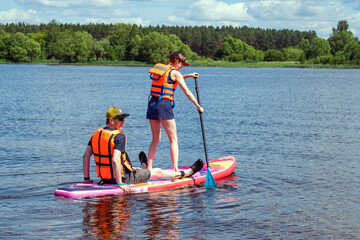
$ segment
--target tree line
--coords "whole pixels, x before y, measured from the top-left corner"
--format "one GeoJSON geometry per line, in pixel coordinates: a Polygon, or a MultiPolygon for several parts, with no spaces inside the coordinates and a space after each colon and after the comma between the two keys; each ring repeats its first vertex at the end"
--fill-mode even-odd
{"type": "Polygon", "coordinates": [[[327,40],[317,37],[315,31],[296,31],[286,29],[282,30],[225,26],[221,27],[203,26],[151,26],[145,27],[129,24],[61,24],[54,20],[49,23],[39,25],[20,23],[0,24],[0,58],[16,62],[27,62],[39,59],[54,59],[71,62],[98,60],[136,61],[152,63],[161,62],[166,62],[170,52],[177,51],[182,51],[187,58],[192,61],[207,61],[218,60],[235,62],[242,61],[294,61],[329,64],[341,64],[345,63],[360,64],[360,42],[350,31],[346,20],[339,21],[337,26],[327,40]]]}

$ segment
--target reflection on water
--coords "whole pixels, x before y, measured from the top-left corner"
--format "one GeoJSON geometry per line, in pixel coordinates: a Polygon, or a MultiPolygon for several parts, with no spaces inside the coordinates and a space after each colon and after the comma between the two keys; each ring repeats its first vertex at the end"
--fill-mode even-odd
{"type": "Polygon", "coordinates": [[[105,196],[93,198],[88,198],[79,201],[84,202],[83,211],[83,239],[91,239],[95,237],[98,239],[132,239],[136,237],[148,239],[179,239],[185,236],[192,238],[196,236],[200,237],[203,230],[197,231],[188,231],[189,226],[201,222],[205,228],[209,223],[202,211],[209,206],[214,207],[214,204],[221,208],[227,209],[229,204],[236,204],[236,198],[223,199],[219,199],[213,202],[216,192],[236,187],[236,175],[234,174],[218,181],[219,188],[207,190],[201,186],[197,186],[192,187],[140,194],[124,195],[105,196]],[[135,226],[137,233],[132,232],[135,226]],[[207,193],[204,199],[205,192],[207,193]]]}
{"type": "Polygon", "coordinates": [[[92,236],[96,236],[100,239],[112,239],[115,237],[128,237],[126,226],[128,220],[131,219],[129,200],[128,201],[129,196],[117,196],[115,197],[106,197],[95,199],[87,199],[85,207],[83,209],[83,224],[84,238],[88,238],[92,236]]]}
{"type": "Polygon", "coordinates": [[[179,207],[178,204],[178,195],[170,193],[166,198],[159,197],[159,194],[150,194],[144,195],[142,201],[146,201],[145,210],[146,208],[145,220],[146,228],[143,232],[151,239],[159,239],[163,238],[168,239],[178,239],[176,225],[177,222],[181,221],[181,217],[179,212],[177,211],[179,207]]]}
{"type": "Polygon", "coordinates": [[[113,238],[128,239],[134,237],[134,233],[130,231],[135,226],[130,226],[134,224],[141,235],[148,239],[178,239],[178,232],[176,228],[176,223],[181,220],[178,203],[179,193],[174,194],[169,191],[166,195],[157,194],[142,194],[141,196],[127,195],[122,195],[96,198],[87,200],[83,210],[84,238],[89,238],[94,235],[100,239],[115,239],[113,238]],[[137,221],[137,218],[143,219],[143,221],[137,221]]]}

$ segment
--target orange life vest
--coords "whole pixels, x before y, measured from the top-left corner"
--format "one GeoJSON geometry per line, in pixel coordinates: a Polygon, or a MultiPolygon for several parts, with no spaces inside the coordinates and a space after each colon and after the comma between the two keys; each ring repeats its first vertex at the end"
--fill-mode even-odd
{"type": "MultiPolygon", "coordinates": [[[[103,128],[99,128],[92,136],[91,141],[92,149],[94,157],[96,164],[97,176],[103,179],[115,179],[115,174],[113,170],[112,162],[112,158],[115,144],[114,141],[116,135],[121,134],[125,134],[119,130],[111,130],[103,128]]],[[[121,177],[124,177],[124,165],[128,170],[132,171],[132,166],[126,151],[121,154],[121,177]]],[[[125,143],[125,150],[126,150],[126,141],[125,143]]]]}
{"type": "Polygon", "coordinates": [[[174,93],[176,88],[178,84],[178,82],[172,83],[168,83],[168,77],[171,70],[177,70],[177,68],[168,66],[168,65],[163,64],[159,63],[154,66],[154,67],[150,69],[149,74],[150,72],[150,78],[152,81],[152,86],[150,95],[155,96],[160,98],[159,101],[161,98],[168,99],[172,101],[173,101],[174,97],[174,93]]]}

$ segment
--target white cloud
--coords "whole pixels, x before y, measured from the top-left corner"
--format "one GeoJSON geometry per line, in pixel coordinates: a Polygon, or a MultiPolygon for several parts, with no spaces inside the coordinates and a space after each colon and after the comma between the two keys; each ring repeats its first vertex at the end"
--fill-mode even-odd
{"type": "Polygon", "coordinates": [[[303,0],[262,0],[258,1],[249,1],[247,4],[249,14],[253,16],[258,19],[281,20],[287,19],[287,21],[303,19],[304,18],[311,18],[322,21],[326,19],[332,19],[340,15],[344,15],[346,11],[342,5],[338,0],[321,1],[303,0]]]}
{"type": "MultiPolygon", "coordinates": [[[[360,38],[360,13],[357,13],[353,15],[348,17],[347,20],[347,21],[349,25],[349,30],[351,30],[354,35],[355,36],[359,36],[360,38]]],[[[335,25],[334,27],[336,27],[335,25]]]]}
{"type": "Polygon", "coordinates": [[[287,29],[305,31],[315,30],[320,37],[327,38],[331,33],[331,29],[336,26],[338,21],[344,19],[348,21],[350,29],[355,34],[360,34],[360,19],[359,14],[360,0],[243,0],[118,0],[15,0],[20,8],[0,12],[0,22],[17,22],[22,21],[32,23],[46,23],[52,19],[56,19],[62,22],[100,22],[109,23],[116,22],[133,23],[141,25],[157,24],[176,25],[204,25],[221,26],[226,25],[281,29],[287,29]]]}
{"type": "Polygon", "coordinates": [[[227,23],[233,24],[237,22],[243,22],[251,20],[252,18],[247,12],[248,10],[245,3],[241,2],[236,3],[232,4],[228,4],[222,1],[210,0],[199,0],[189,6],[189,8],[183,11],[178,11],[179,14],[175,15],[171,15],[166,19],[170,22],[174,24],[201,25],[224,25],[227,23]]]}
{"type": "Polygon", "coordinates": [[[245,4],[241,2],[232,4],[228,4],[222,1],[210,0],[200,0],[190,5],[190,10],[185,12],[185,16],[191,19],[205,20],[216,21],[220,20],[223,21],[241,21],[246,19],[249,17],[247,13],[247,8],[245,4]]]}
{"type": "MultiPolygon", "coordinates": [[[[177,25],[192,25],[196,23],[195,21],[187,19],[181,16],[176,16],[172,15],[167,18],[167,20],[171,23],[173,23],[177,25]]],[[[204,23],[203,25],[205,25],[204,23]]]]}
{"type": "Polygon", "coordinates": [[[258,27],[264,28],[287,29],[305,31],[315,30],[320,37],[327,38],[331,33],[332,28],[336,26],[339,20],[345,19],[349,22],[350,30],[355,34],[359,34],[360,24],[360,13],[355,10],[360,8],[360,0],[260,0],[197,0],[182,11],[178,11],[178,14],[172,14],[167,19],[169,23],[179,25],[179,24],[190,25],[208,25],[219,26],[224,25],[258,27]]]}
{"type": "Polygon", "coordinates": [[[15,0],[19,3],[23,5],[33,6],[46,7],[64,8],[79,7],[113,7],[121,5],[125,1],[121,0],[15,0]]]}
{"type": "Polygon", "coordinates": [[[112,15],[118,17],[131,17],[132,15],[130,12],[117,9],[116,9],[112,11],[112,15]]]}
{"type": "Polygon", "coordinates": [[[332,0],[325,3],[321,2],[311,1],[302,1],[301,5],[298,10],[296,14],[301,17],[303,16],[312,18],[314,20],[333,20],[331,19],[337,18],[341,16],[346,16],[347,12],[346,10],[340,2],[335,0],[336,1],[332,0]]]}
{"type": "Polygon", "coordinates": [[[1,11],[0,14],[0,22],[28,22],[39,23],[43,20],[39,17],[39,13],[36,10],[30,9],[27,11],[25,11],[17,9],[14,8],[7,11],[1,11]]]}
{"type": "Polygon", "coordinates": [[[134,17],[130,12],[117,9],[111,10],[89,8],[91,9],[67,9],[59,12],[60,17],[61,16],[68,17],[82,17],[90,19],[98,19],[105,18],[103,19],[120,18],[125,18],[129,17],[130,18],[134,17]]]}
{"type": "Polygon", "coordinates": [[[341,0],[320,0],[316,1],[308,0],[268,0],[250,1],[247,2],[248,14],[254,17],[254,21],[249,22],[249,25],[254,27],[282,29],[287,29],[305,31],[315,30],[318,36],[324,38],[328,38],[331,33],[332,27],[336,27],[337,22],[342,19],[347,19],[351,17],[351,15],[341,2],[341,0]]]}
{"type": "Polygon", "coordinates": [[[360,10],[360,0],[343,0],[343,3],[349,5],[351,8],[352,6],[352,9],[356,10],[360,10]]]}
{"type": "Polygon", "coordinates": [[[283,1],[277,0],[262,0],[258,1],[249,1],[247,4],[249,10],[249,14],[257,18],[266,19],[280,19],[289,18],[287,17],[293,18],[295,15],[296,10],[300,7],[301,3],[301,1],[297,0],[287,0],[283,1]]]}
{"type": "Polygon", "coordinates": [[[145,26],[150,25],[150,21],[144,20],[142,18],[136,17],[132,17],[134,18],[105,18],[107,19],[99,18],[87,18],[85,21],[85,23],[103,23],[108,24],[113,23],[124,23],[140,25],[145,26]]]}
{"type": "Polygon", "coordinates": [[[73,9],[69,9],[59,12],[60,17],[61,16],[66,16],[64,17],[69,16],[76,16],[80,15],[80,12],[79,11],[71,10],[73,9]]]}
{"type": "Polygon", "coordinates": [[[45,14],[47,18],[46,23],[52,19],[57,19],[64,22],[101,22],[108,23],[121,21],[125,23],[136,23],[143,24],[149,22],[143,20],[139,17],[134,17],[130,11],[126,11],[124,6],[124,0],[15,0],[25,8],[32,7],[39,9],[45,14]]]}
{"type": "Polygon", "coordinates": [[[68,0],[57,1],[55,0],[16,0],[19,4],[24,5],[37,6],[54,7],[66,7],[70,6],[68,4],[72,2],[78,2],[75,0],[74,1],[68,0]]]}

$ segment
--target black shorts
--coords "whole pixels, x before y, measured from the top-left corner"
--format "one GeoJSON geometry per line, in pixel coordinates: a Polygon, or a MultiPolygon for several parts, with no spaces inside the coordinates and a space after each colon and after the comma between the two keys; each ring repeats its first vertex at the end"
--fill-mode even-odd
{"type": "Polygon", "coordinates": [[[161,99],[159,102],[158,99],[160,98],[152,96],[148,104],[147,119],[160,120],[170,119],[174,119],[173,107],[173,103],[171,100],[167,99],[161,99]]]}

